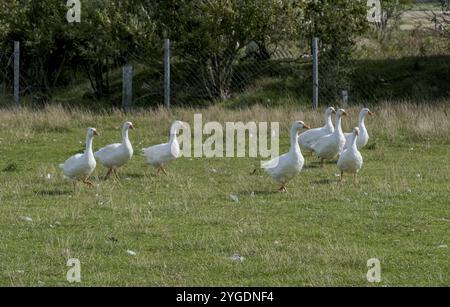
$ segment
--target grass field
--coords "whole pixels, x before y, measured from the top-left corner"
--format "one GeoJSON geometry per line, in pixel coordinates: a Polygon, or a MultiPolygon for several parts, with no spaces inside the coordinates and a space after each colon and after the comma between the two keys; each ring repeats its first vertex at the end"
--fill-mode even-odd
{"type": "MultiPolygon", "coordinates": [[[[99,115],[53,107],[38,112],[3,109],[0,113],[0,286],[66,286],[66,263],[69,258],[78,258],[81,262],[82,285],[133,286],[371,286],[366,279],[368,258],[379,258],[382,268],[382,286],[450,286],[449,235],[450,223],[450,123],[447,102],[432,107],[403,104],[373,108],[378,115],[367,122],[372,138],[362,153],[366,162],[357,185],[352,180],[339,184],[336,166],[330,163],[321,171],[315,158],[307,157],[307,168],[291,184],[288,194],[272,193],[279,187],[262,172],[250,176],[259,159],[180,159],[168,167],[169,176],[154,177],[142,157],[137,155],[122,171],[120,180],[103,181],[98,178],[106,172],[98,165],[95,176],[96,188],[80,187],[75,191],[63,177],[57,165],[71,155],[82,150],[87,126],[96,126],[102,135],[94,141],[94,148],[119,140],[122,121],[131,120],[137,128],[130,136],[136,150],[166,140],[170,122],[176,118],[192,123],[194,113],[203,113],[204,121],[280,121],[282,129],[281,152],[288,148],[288,129],[294,119],[304,120],[314,126],[322,125],[322,114],[290,107],[268,109],[256,106],[249,109],[232,110],[215,107],[199,110],[188,109],[141,111],[126,115],[120,112],[99,115]],[[230,259],[235,253],[246,258],[242,263],[230,259]],[[237,195],[239,202],[233,201],[229,195],[237,195]],[[129,256],[127,249],[137,253],[129,256]]],[[[357,107],[349,109],[351,117],[344,120],[346,130],[355,125],[358,111],[357,107]]]]}

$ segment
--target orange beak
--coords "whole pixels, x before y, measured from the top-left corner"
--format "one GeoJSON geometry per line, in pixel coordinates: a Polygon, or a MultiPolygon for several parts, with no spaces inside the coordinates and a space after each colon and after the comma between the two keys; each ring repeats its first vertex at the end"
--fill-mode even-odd
{"type": "Polygon", "coordinates": [[[131,125],[130,124],[129,129],[134,130],[135,129],[133,125],[131,125]]]}
{"type": "Polygon", "coordinates": [[[304,126],[304,129],[311,129],[309,125],[308,124],[304,124],[303,128],[304,126]]]}
{"type": "Polygon", "coordinates": [[[96,129],[95,131],[94,129],[93,134],[93,135],[98,136],[99,136],[99,134],[96,129]]]}
{"type": "Polygon", "coordinates": [[[336,111],[334,110],[333,109],[332,114],[336,114],[336,111]]]}
{"type": "Polygon", "coordinates": [[[376,114],[374,113],[369,111],[368,114],[369,116],[373,116],[376,114]]]}
{"type": "Polygon", "coordinates": [[[348,113],[344,111],[342,115],[345,116],[349,115],[348,114],[348,113]]]}

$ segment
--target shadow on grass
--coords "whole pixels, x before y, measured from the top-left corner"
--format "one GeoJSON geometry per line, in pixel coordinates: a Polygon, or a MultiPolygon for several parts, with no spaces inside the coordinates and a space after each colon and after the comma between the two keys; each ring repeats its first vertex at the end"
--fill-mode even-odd
{"type": "Polygon", "coordinates": [[[318,169],[320,168],[320,164],[318,163],[309,163],[303,166],[305,167],[302,168],[307,169],[318,169]]]}
{"type": "Polygon", "coordinates": [[[313,181],[313,184],[324,185],[328,185],[333,184],[337,182],[335,179],[319,179],[321,180],[317,180],[313,181]]]}
{"type": "Polygon", "coordinates": [[[72,195],[72,191],[66,190],[42,190],[38,191],[35,191],[36,194],[42,196],[65,196],[72,195]]]}
{"type": "Polygon", "coordinates": [[[119,174],[119,177],[122,178],[122,177],[124,178],[139,179],[147,177],[149,177],[142,173],[122,173],[124,174],[119,174]]]}

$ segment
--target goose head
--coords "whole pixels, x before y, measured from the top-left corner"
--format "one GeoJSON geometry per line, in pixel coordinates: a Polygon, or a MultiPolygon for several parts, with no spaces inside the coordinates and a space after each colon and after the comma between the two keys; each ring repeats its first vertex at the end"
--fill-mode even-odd
{"type": "Polygon", "coordinates": [[[306,124],[302,121],[296,121],[293,125],[292,129],[296,131],[300,131],[302,129],[310,129],[310,126],[306,124]]]}
{"type": "Polygon", "coordinates": [[[360,116],[363,117],[369,116],[373,116],[375,115],[374,113],[369,110],[371,109],[365,108],[361,110],[360,116]]]}
{"type": "Polygon", "coordinates": [[[343,109],[339,109],[336,113],[337,117],[347,116],[348,115],[346,111],[343,109]]]}
{"type": "Polygon", "coordinates": [[[99,136],[99,134],[95,128],[89,128],[88,131],[87,135],[89,136],[87,137],[93,138],[95,136],[99,136]]]}
{"type": "Polygon", "coordinates": [[[134,126],[133,126],[132,122],[125,122],[123,128],[123,130],[127,130],[131,129],[129,130],[134,130],[134,126]]]}
{"type": "Polygon", "coordinates": [[[170,130],[171,135],[176,134],[178,134],[179,130],[184,129],[188,129],[187,124],[181,121],[176,121],[172,124],[171,128],[171,132],[170,130]]]}
{"type": "Polygon", "coordinates": [[[329,107],[326,111],[325,113],[327,117],[333,115],[331,114],[336,114],[336,111],[334,107],[329,107]]]}

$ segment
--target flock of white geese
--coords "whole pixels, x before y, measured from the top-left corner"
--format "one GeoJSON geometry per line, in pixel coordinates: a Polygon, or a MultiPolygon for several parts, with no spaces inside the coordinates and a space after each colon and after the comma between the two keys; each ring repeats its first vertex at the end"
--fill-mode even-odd
{"type": "MultiPolygon", "coordinates": [[[[302,171],[305,162],[300,145],[305,149],[321,159],[321,168],[326,160],[332,160],[338,157],[337,165],[341,172],[341,181],[344,177],[344,173],[352,174],[357,181],[357,175],[363,165],[363,158],[359,150],[368,144],[369,135],[365,125],[365,118],[374,114],[367,108],[362,109],[359,115],[359,125],[353,129],[353,133],[344,133],[342,129],[342,117],[347,115],[346,110],[329,107],[325,113],[325,126],[318,128],[312,129],[302,121],[294,122],[291,130],[290,151],[264,164],[263,167],[270,176],[281,185],[279,192],[287,192],[287,183],[302,171]],[[333,126],[332,115],[337,117],[333,126]],[[308,130],[300,134],[301,129],[308,130]]],[[[104,179],[108,179],[112,175],[117,175],[117,170],[131,160],[133,156],[133,148],[128,135],[129,130],[134,128],[132,122],[126,122],[122,129],[122,142],[106,146],[94,153],[93,148],[93,137],[98,134],[96,128],[89,128],[87,133],[85,150],[83,154],[78,154],[71,157],[64,163],[59,165],[65,176],[75,182],[80,181],[88,185],[93,185],[89,178],[95,169],[98,161],[109,170],[104,179]]],[[[171,125],[169,142],[142,149],[142,153],[148,163],[156,169],[156,176],[162,172],[167,175],[165,166],[180,156],[180,146],[177,138],[178,132],[186,126],[184,122],[176,121],[171,125]]]]}

